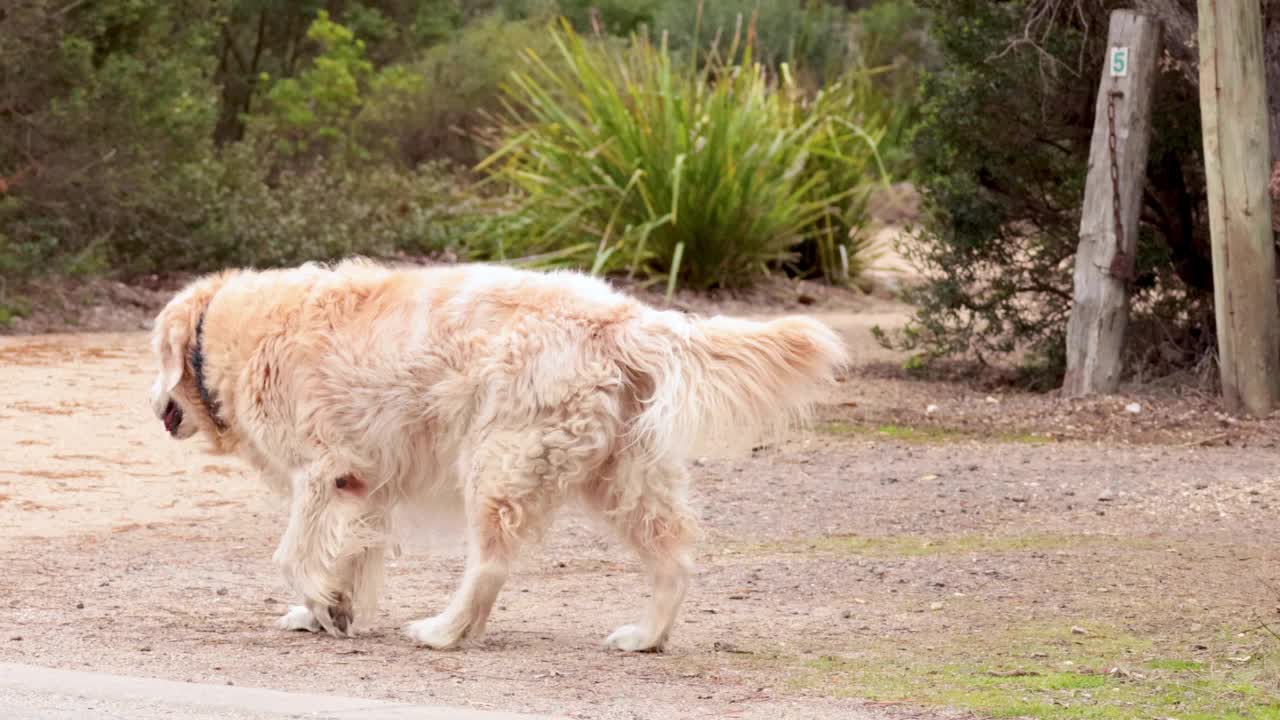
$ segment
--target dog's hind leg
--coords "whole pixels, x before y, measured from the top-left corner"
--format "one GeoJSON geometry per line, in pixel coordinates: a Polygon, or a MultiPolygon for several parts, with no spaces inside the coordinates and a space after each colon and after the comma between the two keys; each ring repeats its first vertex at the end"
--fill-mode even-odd
{"type": "Polygon", "coordinates": [[[477,448],[466,476],[464,491],[468,525],[466,567],[460,583],[445,609],[439,615],[412,623],[405,629],[410,638],[419,644],[436,649],[452,648],[465,638],[476,638],[482,633],[496,598],[508,576],[509,568],[521,542],[538,534],[553,511],[559,494],[555,464],[546,457],[550,451],[543,442],[544,433],[535,431],[513,433],[491,433],[477,448]]]}
{"type": "Polygon", "coordinates": [[[621,463],[612,477],[606,476],[586,488],[583,494],[584,504],[615,530],[622,540],[638,554],[652,580],[653,590],[643,618],[640,622],[619,627],[607,637],[606,643],[609,647],[627,651],[661,651],[668,638],[688,587],[692,564],[689,554],[691,544],[698,534],[697,519],[685,500],[686,473],[682,467],[673,463],[633,462],[621,463]]]}

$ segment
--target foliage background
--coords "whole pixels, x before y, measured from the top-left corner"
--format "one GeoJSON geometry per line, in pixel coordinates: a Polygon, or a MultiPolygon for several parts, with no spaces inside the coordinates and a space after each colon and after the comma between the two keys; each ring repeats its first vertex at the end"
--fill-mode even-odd
{"type": "MultiPolygon", "coordinates": [[[[1107,17],[1112,9],[1131,6],[1158,15],[1167,28],[1142,216],[1130,367],[1139,373],[1203,367],[1213,354],[1211,273],[1198,119],[1193,0],[292,0],[25,0],[0,6],[0,291],[42,274],[109,274],[124,278],[158,271],[200,271],[239,263],[266,266],[360,254],[384,257],[435,254],[506,261],[530,256],[602,271],[634,271],[655,281],[707,286],[748,283],[762,271],[843,280],[837,250],[844,247],[857,274],[868,192],[878,183],[910,178],[924,195],[923,212],[908,252],[928,277],[905,296],[919,311],[906,331],[882,341],[915,350],[918,365],[946,356],[1018,361],[1045,387],[1061,374],[1072,265],[1107,17]],[[537,57],[561,110],[585,57],[598,52],[623,66],[647,45],[668,61],[679,103],[638,103],[648,112],[674,106],[740,72],[762,74],[768,104],[787,99],[798,112],[750,115],[750,92],[726,92],[727,110],[709,118],[725,125],[755,116],[759,133],[784,133],[800,115],[839,94],[820,125],[833,130],[841,119],[875,141],[869,149],[840,136],[776,155],[822,181],[805,193],[779,193],[778,216],[803,220],[761,225],[739,192],[717,191],[713,166],[679,190],[706,212],[641,253],[636,236],[603,261],[611,227],[634,232],[668,213],[656,204],[638,211],[585,191],[584,171],[625,183],[638,171],[673,210],[676,148],[686,148],[701,119],[633,116],[662,129],[670,145],[636,145],[611,165],[514,163],[536,135],[564,152],[593,137],[555,135],[517,79],[537,57]],[[578,57],[562,52],[554,27],[561,16],[584,43],[578,57]],[[557,216],[587,220],[560,225],[557,216]]],[[[1264,0],[1266,70],[1272,86],[1280,82],[1280,0],[1264,0]]],[[[718,167],[737,167],[755,145],[745,142],[718,167]]],[[[1273,135],[1280,130],[1280,90],[1272,89],[1273,135]]],[[[765,162],[758,177],[787,177],[765,162]]]]}
{"type": "MultiPolygon", "coordinates": [[[[700,15],[697,4],[678,0],[107,0],[88,3],[30,0],[0,7],[0,275],[11,281],[44,273],[110,273],[125,277],[152,271],[199,271],[231,264],[277,265],[357,253],[381,256],[473,251],[477,229],[495,230],[488,218],[513,208],[501,189],[473,169],[490,150],[498,116],[521,112],[504,87],[529,51],[552,58],[555,21],[562,15],[594,45],[622,48],[631,34],[667,39],[677,66],[694,65],[699,39],[750,25],[757,57],[774,82],[782,62],[803,73],[805,93],[862,62],[855,40],[864,3],[837,4],[783,0],[710,0],[700,15]]],[[[904,75],[894,84],[877,79],[879,99],[904,90],[915,78],[904,75]]],[[[877,114],[891,105],[878,99],[877,114]]]]}
{"type": "MultiPolygon", "coordinates": [[[[925,196],[920,239],[910,250],[930,279],[906,295],[918,307],[914,324],[884,342],[918,351],[917,364],[962,355],[989,361],[1014,358],[1030,371],[1028,381],[1043,387],[1057,387],[1063,371],[1065,326],[1070,309],[1073,265],[1098,85],[1110,11],[1124,7],[1154,14],[1165,25],[1165,50],[1157,80],[1152,139],[1143,196],[1128,362],[1131,372],[1151,376],[1194,370],[1203,378],[1213,377],[1212,279],[1195,58],[1194,1],[1055,0],[921,0],[916,5],[932,17],[927,30],[941,60],[923,82],[921,117],[911,152],[925,196]]],[[[1280,2],[1263,2],[1268,76],[1280,68],[1280,2]]],[[[1273,108],[1273,128],[1280,127],[1280,114],[1273,108]]]]}

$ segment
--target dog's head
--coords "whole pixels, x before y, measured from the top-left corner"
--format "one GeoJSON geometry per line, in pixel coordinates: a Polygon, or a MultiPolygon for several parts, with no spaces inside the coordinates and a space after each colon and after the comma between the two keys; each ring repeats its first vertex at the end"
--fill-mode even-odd
{"type": "Polygon", "coordinates": [[[180,440],[189,438],[202,429],[213,431],[217,426],[201,399],[197,386],[193,361],[202,361],[193,357],[193,349],[197,334],[197,326],[204,316],[213,297],[226,281],[228,273],[204,277],[194,282],[176,295],[157,316],[152,333],[151,346],[160,366],[150,392],[150,402],[156,418],[163,422],[166,432],[180,440]]]}

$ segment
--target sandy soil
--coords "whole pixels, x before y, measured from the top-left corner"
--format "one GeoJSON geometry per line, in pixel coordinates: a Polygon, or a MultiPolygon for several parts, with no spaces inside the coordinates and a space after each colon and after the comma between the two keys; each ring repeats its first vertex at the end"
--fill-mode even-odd
{"type": "Polygon", "coordinates": [[[869,325],[901,321],[902,309],[878,303],[827,317],[859,350],[859,366],[824,410],[820,431],[747,458],[698,464],[695,495],[710,533],[699,558],[699,572],[668,653],[625,657],[601,649],[608,630],[634,617],[641,582],[631,557],[566,516],[544,546],[529,550],[500,599],[486,639],[462,651],[435,653],[411,647],[397,628],[440,609],[462,565],[457,555],[410,552],[392,566],[383,610],[362,638],[344,641],[271,629],[291,598],[269,560],[283,521],[281,507],[237,461],[205,457],[196,444],[169,441],[145,404],[151,362],[139,333],[0,338],[0,598],[0,661],[497,709],[563,713],[582,718],[967,718],[937,705],[923,673],[944,673],[936,658],[945,655],[977,664],[976,679],[1025,662],[1070,664],[1077,645],[1112,641],[1096,650],[1128,668],[1159,656],[1202,661],[1265,655],[1268,637],[1249,631],[1275,618],[1280,584],[1280,476],[1273,421],[1241,422],[1215,414],[1201,397],[1143,396],[1138,414],[1125,409],[1131,398],[1077,403],[898,377],[881,363],[896,359],[870,342],[869,325]],[[1005,637],[1023,637],[1030,627],[1067,635],[1031,653],[1005,637]]]}

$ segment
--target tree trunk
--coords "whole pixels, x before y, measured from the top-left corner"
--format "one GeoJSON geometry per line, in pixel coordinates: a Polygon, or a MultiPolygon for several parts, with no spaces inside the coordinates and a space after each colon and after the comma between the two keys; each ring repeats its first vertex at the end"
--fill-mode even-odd
{"type": "MultiPolygon", "coordinates": [[[[1165,53],[1173,68],[1180,72],[1194,86],[1198,88],[1199,82],[1197,0],[1134,0],[1136,9],[1159,19],[1163,23],[1165,34],[1165,53]]],[[[1273,167],[1280,161],[1280,0],[1261,0],[1263,27],[1263,54],[1268,100],[1270,150],[1273,167]]]]}
{"type": "Polygon", "coordinates": [[[1266,79],[1270,145],[1273,164],[1280,158],[1280,1],[1263,1],[1263,30],[1264,36],[1263,57],[1266,79]]]}
{"type": "Polygon", "coordinates": [[[1280,1],[1270,1],[1263,4],[1263,32],[1264,36],[1263,59],[1267,91],[1267,108],[1269,120],[1269,131],[1272,173],[1270,187],[1270,193],[1272,201],[1272,217],[1271,221],[1273,233],[1280,233],[1280,41],[1276,41],[1280,34],[1280,1]]]}
{"type": "Polygon", "coordinates": [[[1273,410],[1280,395],[1280,331],[1275,284],[1275,253],[1268,185],[1272,164],[1264,151],[1274,127],[1274,116],[1270,115],[1262,43],[1264,24],[1259,8],[1249,0],[1239,4],[1209,0],[1200,0],[1201,105],[1206,167],[1206,180],[1212,238],[1216,320],[1224,401],[1228,410],[1262,416],[1273,410]]]}

